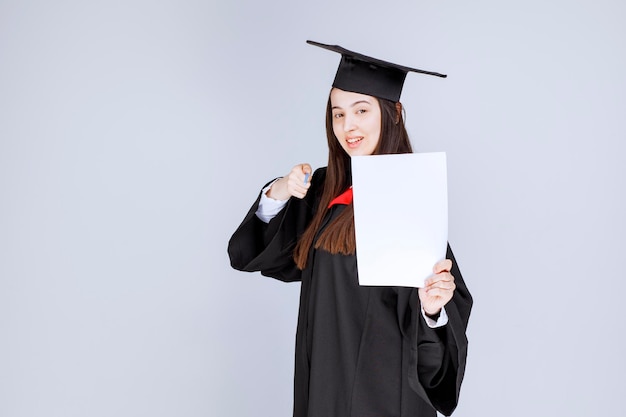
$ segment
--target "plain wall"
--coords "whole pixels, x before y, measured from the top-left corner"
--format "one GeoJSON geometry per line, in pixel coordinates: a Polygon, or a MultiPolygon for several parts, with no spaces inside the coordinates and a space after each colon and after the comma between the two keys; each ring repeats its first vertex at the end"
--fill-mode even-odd
{"type": "Polygon", "coordinates": [[[617,1],[434,2],[418,1],[142,1],[0,1],[0,417],[143,416],[286,416],[291,414],[294,342],[299,286],[231,270],[226,252],[227,242],[264,183],[302,162],[325,166],[324,108],[339,56],[304,44],[307,39],[334,44],[391,61],[450,74],[446,80],[409,74],[402,98],[413,143],[419,151],[447,151],[449,169],[450,241],[476,302],[469,328],[469,363],[456,416],[613,416],[623,405],[626,340],[622,296],[626,288],[623,260],[626,204],[626,5],[617,1]]]}

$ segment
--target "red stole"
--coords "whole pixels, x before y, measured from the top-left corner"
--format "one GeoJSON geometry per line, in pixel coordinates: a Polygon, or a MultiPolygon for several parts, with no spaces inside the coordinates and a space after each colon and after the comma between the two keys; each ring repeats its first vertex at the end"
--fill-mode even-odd
{"type": "Polygon", "coordinates": [[[330,208],[334,205],[336,204],[340,204],[347,205],[351,203],[353,199],[353,191],[351,186],[350,188],[343,193],[338,196],[329,203],[328,208],[330,208]]]}

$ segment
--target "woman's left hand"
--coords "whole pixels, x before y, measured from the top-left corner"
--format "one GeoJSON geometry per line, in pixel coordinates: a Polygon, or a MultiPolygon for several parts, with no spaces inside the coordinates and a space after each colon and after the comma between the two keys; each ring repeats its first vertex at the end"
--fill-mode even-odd
{"type": "Polygon", "coordinates": [[[425,287],[417,289],[422,307],[427,315],[436,315],[440,313],[442,307],[451,300],[456,287],[453,276],[450,272],[452,268],[452,261],[448,259],[444,259],[436,264],[433,269],[434,275],[425,280],[425,287]]]}

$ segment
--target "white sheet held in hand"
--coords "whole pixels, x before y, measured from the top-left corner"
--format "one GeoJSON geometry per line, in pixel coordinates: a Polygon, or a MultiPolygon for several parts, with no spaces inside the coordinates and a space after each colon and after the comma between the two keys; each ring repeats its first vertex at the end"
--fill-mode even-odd
{"type": "Polygon", "coordinates": [[[448,214],[446,157],[445,152],[360,156],[352,157],[352,171],[358,276],[360,285],[375,286],[423,287],[425,279],[432,275],[435,263],[445,258],[448,234],[448,214]]]}

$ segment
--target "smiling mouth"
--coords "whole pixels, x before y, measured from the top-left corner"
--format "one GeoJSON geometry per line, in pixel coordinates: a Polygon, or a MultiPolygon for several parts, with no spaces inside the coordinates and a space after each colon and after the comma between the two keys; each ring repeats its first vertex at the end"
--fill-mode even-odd
{"type": "Polygon", "coordinates": [[[361,141],[364,138],[362,137],[357,137],[353,138],[347,139],[348,144],[354,144],[361,141]]]}

